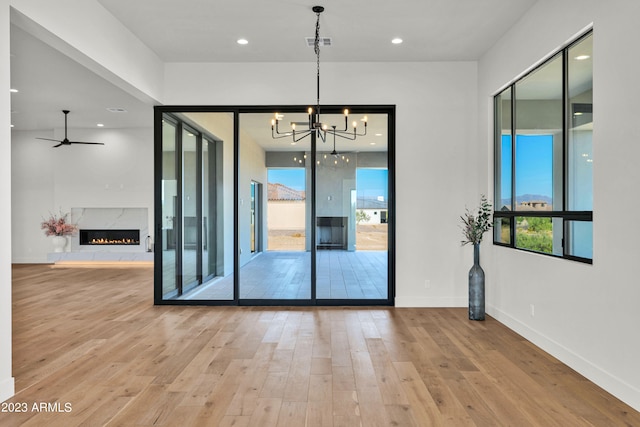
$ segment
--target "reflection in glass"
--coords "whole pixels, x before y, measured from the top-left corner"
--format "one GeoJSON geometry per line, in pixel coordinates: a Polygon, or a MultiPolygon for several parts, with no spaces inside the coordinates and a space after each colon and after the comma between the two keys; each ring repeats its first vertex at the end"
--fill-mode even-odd
{"type": "Polygon", "coordinates": [[[176,239],[177,235],[175,231],[177,187],[176,170],[176,125],[165,116],[162,126],[162,175],[161,188],[162,222],[161,228],[162,234],[162,294],[164,298],[169,298],[178,294],[176,276],[176,239]]]}
{"type": "Polygon", "coordinates": [[[592,34],[569,49],[568,54],[568,91],[570,110],[568,152],[568,210],[588,211],[593,209],[593,155],[592,146],[593,124],[593,114],[592,107],[593,103],[592,52],[592,34]]]}
{"type": "Polygon", "coordinates": [[[593,223],[590,221],[567,221],[567,230],[568,242],[566,250],[567,255],[589,259],[593,259],[593,223]]]}
{"type": "Polygon", "coordinates": [[[182,251],[183,293],[198,284],[198,267],[199,229],[198,225],[199,219],[199,213],[197,209],[197,197],[198,191],[197,184],[198,162],[196,136],[191,130],[184,128],[182,132],[182,185],[182,251]]]}
{"type": "Polygon", "coordinates": [[[496,143],[495,161],[496,166],[495,181],[495,191],[497,202],[496,210],[501,210],[503,209],[512,210],[512,137],[511,122],[512,118],[511,109],[511,87],[495,97],[496,143]]]}

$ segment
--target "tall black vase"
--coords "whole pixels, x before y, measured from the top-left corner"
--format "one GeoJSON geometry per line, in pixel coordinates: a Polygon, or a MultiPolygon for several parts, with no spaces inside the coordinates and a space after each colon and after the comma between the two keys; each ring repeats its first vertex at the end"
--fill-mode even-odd
{"type": "Polygon", "coordinates": [[[485,320],[485,274],[480,265],[479,259],[480,245],[479,243],[474,245],[474,263],[469,272],[469,320],[485,320]]]}

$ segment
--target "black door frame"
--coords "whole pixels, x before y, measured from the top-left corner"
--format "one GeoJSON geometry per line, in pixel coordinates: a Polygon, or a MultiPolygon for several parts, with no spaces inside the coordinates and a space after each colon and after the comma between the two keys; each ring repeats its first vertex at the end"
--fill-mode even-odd
{"type": "MultiPolygon", "coordinates": [[[[308,106],[292,105],[254,106],[192,106],[178,105],[176,106],[154,106],[154,220],[155,226],[154,253],[154,305],[208,305],[212,306],[235,305],[261,306],[357,306],[394,305],[395,295],[395,135],[395,105],[357,105],[349,106],[325,105],[321,106],[322,114],[340,114],[347,107],[352,114],[387,114],[388,143],[387,150],[388,184],[388,219],[387,282],[387,299],[316,299],[316,265],[317,251],[316,244],[316,167],[310,168],[311,178],[311,299],[239,299],[240,284],[239,197],[240,149],[239,136],[241,114],[282,112],[287,113],[298,113],[307,111],[308,106]],[[162,290],[162,209],[161,201],[162,181],[162,120],[164,114],[179,113],[229,113],[233,114],[234,196],[234,253],[233,268],[234,280],[234,300],[199,300],[163,299],[162,290]]],[[[311,164],[316,165],[316,135],[311,133],[311,164]]]]}

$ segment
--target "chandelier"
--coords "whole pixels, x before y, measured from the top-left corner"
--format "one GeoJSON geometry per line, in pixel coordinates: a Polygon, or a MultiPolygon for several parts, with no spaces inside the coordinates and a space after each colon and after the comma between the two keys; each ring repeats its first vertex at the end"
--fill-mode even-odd
{"type": "Polygon", "coordinates": [[[320,39],[319,35],[320,25],[320,14],[324,11],[324,7],[315,5],[312,9],[317,17],[315,29],[314,51],[316,55],[317,73],[317,92],[316,107],[308,107],[308,122],[290,122],[291,129],[284,132],[280,131],[280,122],[283,116],[277,112],[271,122],[272,138],[275,139],[292,137],[293,142],[297,142],[314,133],[325,143],[327,134],[334,136],[334,152],[335,150],[335,136],[351,140],[355,140],[358,136],[362,136],[366,135],[367,127],[367,115],[360,120],[364,123],[364,131],[358,134],[357,127],[357,122],[353,120],[351,129],[349,129],[349,109],[344,109],[344,129],[338,129],[336,125],[330,125],[322,122],[320,114],[320,39]],[[302,130],[296,129],[296,126],[303,126],[302,130]]]}

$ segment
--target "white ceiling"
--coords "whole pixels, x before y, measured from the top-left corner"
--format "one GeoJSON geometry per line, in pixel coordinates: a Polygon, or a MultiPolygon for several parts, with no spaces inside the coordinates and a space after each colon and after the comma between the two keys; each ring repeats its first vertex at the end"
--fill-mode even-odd
{"type": "Polygon", "coordinates": [[[305,45],[305,37],[314,37],[316,15],[311,9],[315,4],[326,7],[320,18],[320,36],[333,38],[333,46],[323,49],[321,58],[331,61],[443,61],[476,60],[490,47],[534,4],[535,0],[286,0],[259,1],[255,0],[214,1],[208,0],[176,1],[172,0],[98,0],[101,4],[130,29],[166,62],[284,62],[313,60],[313,50],[305,45]],[[400,37],[405,41],[400,45],[391,45],[391,38],[400,37]],[[248,45],[238,46],[236,40],[242,37],[249,41],[248,45]]]}
{"type": "MultiPolygon", "coordinates": [[[[318,3],[326,8],[320,19],[320,36],[332,38],[333,45],[321,49],[321,61],[463,61],[476,60],[504,34],[538,0],[342,0],[273,0],[269,1],[249,0],[218,1],[206,0],[97,0],[137,36],[165,62],[308,62],[315,61],[313,49],[306,46],[305,37],[314,37],[316,16],[310,8],[318,3]],[[401,37],[405,42],[397,46],[390,43],[393,37],[401,37]],[[237,45],[236,40],[242,37],[250,41],[246,46],[237,45]]],[[[20,29],[12,25],[11,36],[11,84],[21,91],[12,95],[12,122],[17,130],[50,130],[62,127],[64,120],[61,109],[70,109],[69,127],[90,128],[101,122],[108,128],[151,126],[152,116],[151,108],[20,29]],[[129,113],[109,113],[108,107],[126,108],[129,113]]]]}

